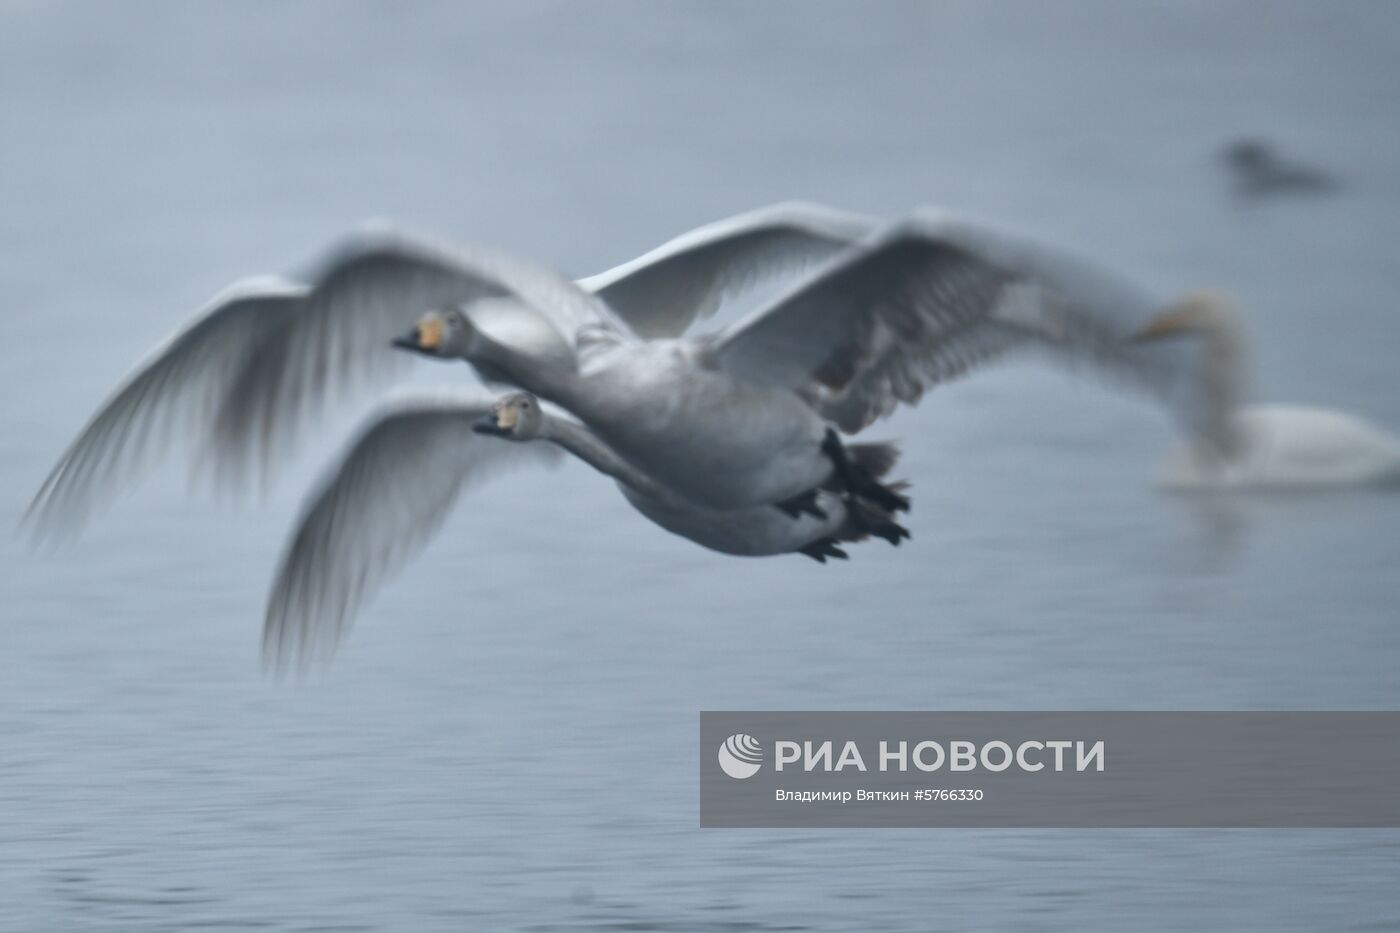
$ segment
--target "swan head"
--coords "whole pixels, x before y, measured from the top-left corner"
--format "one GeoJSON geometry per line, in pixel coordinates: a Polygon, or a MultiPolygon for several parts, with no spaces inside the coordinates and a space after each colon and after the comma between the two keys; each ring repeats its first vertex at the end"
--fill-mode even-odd
{"type": "Polygon", "coordinates": [[[1197,449],[1211,458],[1229,460],[1239,455],[1246,440],[1235,422],[1234,414],[1246,380],[1244,359],[1246,348],[1241,315],[1229,298],[1218,292],[1196,292],[1176,301],[1157,314],[1133,339],[1140,342],[1157,341],[1173,338],[1193,338],[1199,342],[1199,360],[1189,372],[1196,374],[1188,384],[1179,416],[1194,436],[1197,449]]]}
{"type": "Polygon", "coordinates": [[[1144,328],[1134,335],[1133,339],[1140,342],[1154,341],[1176,337],[1200,337],[1212,343],[1234,347],[1238,345],[1240,332],[1239,314],[1231,300],[1221,292],[1202,291],[1189,294],[1169,305],[1154,316],[1144,328]]]}
{"type": "Polygon", "coordinates": [[[537,398],[529,393],[521,392],[503,397],[496,402],[491,411],[474,423],[473,429],[476,433],[493,435],[516,441],[527,441],[539,436],[543,420],[541,408],[537,398]]]}
{"type": "Polygon", "coordinates": [[[409,333],[392,341],[393,346],[431,357],[448,359],[461,358],[467,351],[472,331],[471,326],[463,312],[455,308],[430,311],[422,316],[409,333]]]}

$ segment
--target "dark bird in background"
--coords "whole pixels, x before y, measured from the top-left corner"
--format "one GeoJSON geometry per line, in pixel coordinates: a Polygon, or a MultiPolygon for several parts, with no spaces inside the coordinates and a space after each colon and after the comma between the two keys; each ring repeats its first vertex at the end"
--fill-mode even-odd
{"type": "Polygon", "coordinates": [[[1323,194],[1335,191],[1338,187],[1338,180],[1322,170],[1281,157],[1270,143],[1260,138],[1238,140],[1228,145],[1222,152],[1222,158],[1233,177],[1236,193],[1253,198],[1297,194],[1323,194]]]}

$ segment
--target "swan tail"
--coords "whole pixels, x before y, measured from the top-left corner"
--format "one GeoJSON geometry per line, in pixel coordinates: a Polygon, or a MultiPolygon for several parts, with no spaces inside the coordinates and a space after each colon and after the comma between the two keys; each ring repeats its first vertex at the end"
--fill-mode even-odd
{"type": "MultiPolygon", "coordinates": [[[[845,445],[846,454],[852,463],[866,470],[872,477],[879,479],[887,475],[899,460],[899,451],[895,443],[866,443],[845,445]]],[[[907,487],[908,483],[902,484],[907,487]]]]}

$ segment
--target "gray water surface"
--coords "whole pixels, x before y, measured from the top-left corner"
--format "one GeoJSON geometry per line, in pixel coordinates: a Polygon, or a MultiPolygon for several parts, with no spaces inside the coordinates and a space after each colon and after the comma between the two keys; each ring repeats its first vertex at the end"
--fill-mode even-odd
{"type": "MultiPolygon", "coordinates": [[[[333,666],[304,683],[275,683],[259,671],[258,638],[264,593],[302,491],[344,436],[355,410],[328,421],[265,503],[242,507],[194,494],[178,461],[100,518],[75,547],[46,555],[0,535],[0,928],[7,930],[455,930],[1400,929],[1400,837],[1395,832],[699,831],[696,744],[699,709],[1394,709],[1400,701],[1400,496],[1370,492],[1198,501],[1155,493],[1148,478],[1172,431],[1160,410],[1038,365],[977,373],[871,432],[901,439],[917,497],[910,546],[866,545],[846,564],[724,558],[668,536],[633,513],[609,483],[580,465],[504,478],[463,502],[435,544],[370,605],[333,666]]],[[[13,525],[63,446],[133,361],[229,280],[294,266],[359,219],[374,215],[518,250],[580,276],[631,257],[691,225],[774,200],[800,196],[886,216],[937,203],[1068,242],[1166,295],[1204,284],[1232,289],[1251,310],[1258,397],[1341,408],[1400,427],[1395,245],[1400,242],[1400,8],[1385,3],[459,4],[20,3],[0,4],[0,276],[6,309],[0,355],[0,523],[13,525]],[[1260,135],[1343,179],[1337,195],[1247,204],[1232,195],[1215,154],[1238,135],[1260,135]]],[[[467,369],[422,365],[422,380],[467,382],[467,369]]]]}

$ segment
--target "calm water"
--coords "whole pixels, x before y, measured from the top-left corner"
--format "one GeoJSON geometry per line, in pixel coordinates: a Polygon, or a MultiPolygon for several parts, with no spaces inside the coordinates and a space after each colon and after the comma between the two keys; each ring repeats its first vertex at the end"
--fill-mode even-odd
{"type": "MultiPolygon", "coordinates": [[[[330,423],[265,505],[239,508],[187,492],[178,463],[111,510],[74,549],[36,556],[11,535],[0,540],[0,928],[7,930],[904,930],[946,928],[1400,928],[1400,835],[1394,832],[702,832],[697,828],[696,711],[706,708],[1395,708],[1400,701],[1400,496],[1353,494],[1195,503],[1153,493],[1146,478],[1171,434],[1159,411],[1041,367],[979,374],[873,432],[901,437],[918,494],[912,547],[865,546],[848,565],[724,559],[667,536],[632,513],[610,485],[580,466],[504,479],[460,510],[436,544],[369,608],[335,665],[306,684],[275,684],[259,672],[261,599],[302,488],[346,427],[330,423]]],[[[1252,308],[1258,396],[1344,408],[1399,426],[1395,246],[1400,240],[1400,9],[1390,4],[1064,4],[376,5],[0,4],[0,273],[6,310],[0,372],[0,524],[13,524],[62,446],[133,360],[224,283],[251,271],[285,269],[369,214],[506,245],[582,275],[624,259],[697,222],[797,195],[885,215],[937,202],[1070,241],[1166,294],[1205,283],[1234,289],[1252,308]],[[1262,134],[1345,179],[1337,197],[1248,205],[1231,198],[1214,153],[1238,134],[1262,134]]]]}

